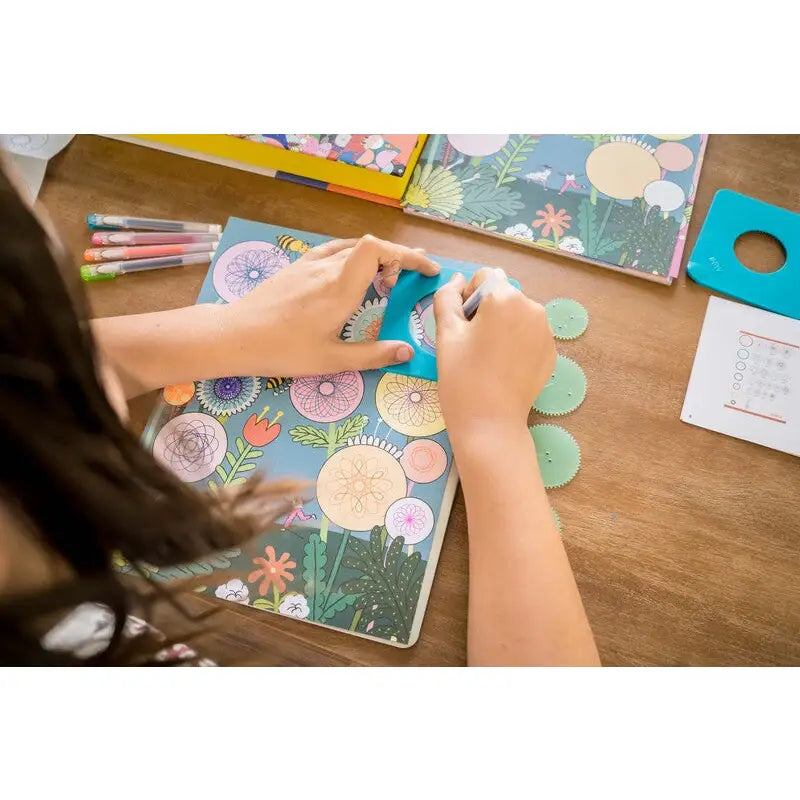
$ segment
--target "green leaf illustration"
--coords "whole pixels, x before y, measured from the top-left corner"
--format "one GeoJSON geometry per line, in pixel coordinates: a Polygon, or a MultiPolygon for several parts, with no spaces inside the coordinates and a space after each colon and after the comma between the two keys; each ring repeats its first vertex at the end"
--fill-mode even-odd
{"type": "Polygon", "coordinates": [[[327,432],[321,429],[308,425],[300,425],[289,430],[289,434],[293,441],[306,446],[321,448],[327,448],[329,445],[327,432]]]}
{"type": "Polygon", "coordinates": [[[310,610],[310,618],[317,621],[322,618],[325,596],[324,590],[325,584],[325,572],[324,568],[327,562],[326,543],[322,542],[318,533],[314,533],[309,538],[304,548],[303,567],[302,577],[305,583],[304,587],[310,610]]]}
{"type": "Polygon", "coordinates": [[[619,249],[624,245],[624,242],[603,237],[596,245],[593,255],[599,257],[619,249]]]}
{"type": "Polygon", "coordinates": [[[596,206],[591,203],[587,197],[581,201],[577,214],[578,229],[581,240],[583,243],[586,255],[592,255],[594,251],[597,231],[596,206]]]}
{"type": "Polygon", "coordinates": [[[376,623],[372,632],[388,638],[394,635],[399,641],[408,642],[425,570],[425,565],[417,551],[409,556],[403,552],[404,537],[397,537],[391,540],[387,548],[382,541],[382,529],[376,526],[371,532],[369,545],[353,537],[349,543],[349,554],[342,559],[342,565],[361,573],[360,577],[343,583],[340,588],[341,592],[358,597],[354,603],[355,608],[364,610],[363,620],[373,619],[376,623]]]}
{"type": "Polygon", "coordinates": [[[346,609],[348,606],[352,606],[359,597],[355,594],[346,594],[338,589],[335,593],[334,591],[327,600],[321,618],[324,620],[332,619],[335,614],[346,609]]]}
{"type": "Polygon", "coordinates": [[[520,199],[520,193],[512,190],[507,186],[497,186],[493,177],[486,179],[481,179],[471,183],[463,184],[463,204],[453,218],[458,221],[479,224],[488,220],[498,220],[505,216],[509,216],[524,208],[524,204],[520,199]]]}
{"type": "Polygon", "coordinates": [[[258,598],[253,601],[251,605],[255,608],[263,610],[274,611],[276,610],[272,601],[262,598],[258,598]]]}
{"type": "Polygon", "coordinates": [[[528,154],[532,152],[539,140],[530,135],[526,134],[510,138],[505,146],[494,156],[492,166],[496,173],[495,186],[499,187],[515,181],[514,173],[520,172],[528,154]]]}
{"type": "Polygon", "coordinates": [[[175,579],[183,579],[194,576],[209,574],[217,570],[228,570],[231,566],[231,559],[240,556],[242,551],[239,547],[219,552],[207,558],[193,562],[160,568],[152,572],[151,577],[161,581],[167,581],[175,579]]]}
{"type": "Polygon", "coordinates": [[[369,422],[369,418],[365,415],[361,414],[355,414],[336,427],[335,440],[335,447],[341,447],[345,445],[348,439],[361,435],[369,422]]]}

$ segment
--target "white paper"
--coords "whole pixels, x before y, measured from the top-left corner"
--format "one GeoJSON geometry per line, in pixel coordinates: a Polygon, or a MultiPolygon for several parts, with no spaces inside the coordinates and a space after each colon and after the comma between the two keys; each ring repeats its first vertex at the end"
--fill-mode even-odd
{"type": "Polygon", "coordinates": [[[31,205],[35,202],[41,187],[48,162],[42,159],[23,156],[13,154],[9,154],[8,159],[11,165],[11,169],[15,171],[21,182],[25,191],[26,188],[28,201],[31,205]]]}
{"type": "Polygon", "coordinates": [[[74,134],[0,134],[0,147],[14,154],[48,160],[59,152],[74,138],[74,134]]]}
{"type": "Polygon", "coordinates": [[[682,421],[800,457],[800,321],[712,296],[709,302],[681,415],[682,421]]]}

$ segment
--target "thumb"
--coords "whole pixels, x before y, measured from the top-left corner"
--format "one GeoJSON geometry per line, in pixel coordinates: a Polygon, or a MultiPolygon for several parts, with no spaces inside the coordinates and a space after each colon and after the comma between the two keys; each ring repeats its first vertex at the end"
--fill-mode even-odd
{"type": "Polygon", "coordinates": [[[387,341],[361,342],[339,342],[334,347],[334,361],[340,370],[360,370],[373,369],[410,361],[414,354],[413,348],[406,342],[385,340],[387,341]]]}
{"type": "Polygon", "coordinates": [[[460,273],[455,273],[448,282],[439,289],[434,296],[434,313],[437,329],[446,329],[451,328],[465,320],[462,308],[464,300],[462,294],[465,284],[464,276],[460,273]]]}

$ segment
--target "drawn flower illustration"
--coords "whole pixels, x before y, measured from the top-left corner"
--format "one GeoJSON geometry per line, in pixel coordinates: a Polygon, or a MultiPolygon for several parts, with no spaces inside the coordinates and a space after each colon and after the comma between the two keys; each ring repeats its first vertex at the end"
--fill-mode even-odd
{"type": "Polygon", "coordinates": [[[377,341],[388,300],[384,298],[377,300],[367,300],[350,318],[345,326],[343,336],[345,340],[358,342],[365,341],[377,341]]]}
{"type": "Polygon", "coordinates": [[[162,392],[163,398],[169,405],[180,406],[187,404],[193,397],[195,393],[195,383],[193,381],[184,383],[166,386],[162,392]]]}
{"type": "Polygon", "coordinates": [[[645,185],[661,178],[661,168],[654,154],[655,149],[632,137],[621,137],[601,145],[593,150],[587,158],[585,169],[587,177],[593,186],[600,192],[614,199],[629,200],[642,196],[645,185]]]}
{"type": "Polygon", "coordinates": [[[524,240],[532,241],[534,237],[533,232],[529,226],[523,223],[518,223],[505,229],[504,234],[524,240]]]}
{"type": "Polygon", "coordinates": [[[455,214],[461,207],[463,203],[463,194],[461,184],[456,176],[450,171],[441,167],[426,163],[415,167],[412,178],[403,201],[403,205],[434,211],[445,217],[449,217],[455,214]]]}
{"type": "Polygon", "coordinates": [[[213,285],[220,297],[230,302],[234,301],[246,294],[262,282],[278,272],[290,263],[289,255],[278,246],[259,241],[249,241],[234,245],[218,256],[213,272],[213,285]]]}
{"type": "Polygon", "coordinates": [[[291,556],[288,552],[281,555],[280,559],[276,559],[276,554],[273,546],[267,546],[265,550],[266,558],[258,557],[253,559],[253,563],[259,567],[248,575],[248,582],[252,583],[261,578],[258,588],[259,595],[265,596],[271,585],[280,593],[286,590],[285,580],[294,581],[294,575],[287,570],[296,568],[296,562],[288,560],[291,556]]]}
{"type": "Polygon", "coordinates": [[[387,373],[380,380],[376,389],[376,405],[379,413],[386,423],[395,430],[408,436],[430,436],[443,430],[445,425],[440,406],[436,384],[432,381],[416,377],[387,373]]]}
{"type": "Polygon", "coordinates": [[[363,396],[364,387],[363,378],[359,372],[349,371],[337,374],[328,374],[294,379],[289,390],[292,403],[296,410],[305,418],[317,422],[337,422],[350,415],[358,406],[363,396]]]}
{"type": "Polygon", "coordinates": [[[387,441],[373,435],[360,434],[347,439],[346,446],[365,445],[374,446],[386,451],[395,458],[400,460],[404,451],[393,445],[387,441]]]}
{"type": "Polygon", "coordinates": [[[572,236],[566,236],[558,242],[558,249],[563,250],[561,251],[577,254],[584,254],[584,246],[582,242],[578,237],[572,236]]]}
{"type": "Polygon", "coordinates": [[[572,218],[567,214],[565,209],[560,209],[557,213],[551,203],[546,203],[544,209],[536,210],[536,215],[539,219],[532,221],[533,228],[541,228],[542,236],[547,237],[553,232],[555,237],[559,238],[563,236],[564,230],[569,229],[570,225],[568,223],[572,218]]]}
{"type": "Polygon", "coordinates": [[[267,406],[259,415],[252,414],[245,423],[243,427],[243,436],[250,446],[263,447],[275,440],[281,431],[281,425],[276,421],[283,416],[283,412],[278,411],[272,421],[266,419],[266,413],[270,410],[267,406]]]}
{"type": "Polygon", "coordinates": [[[309,606],[305,596],[298,593],[289,593],[284,598],[278,607],[278,613],[286,615],[293,616],[300,619],[304,619],[308,617],[310,612],[309,606]]]}
{"type": "Polygon", "coordinates": [[[368,445],[362,437],[360,443],[342,448],[327,460],[320,471],[317,480],[317,500],[324,514],[335,524],[346,530],[365,531],[383,523],[387,509],[396,500],[404,496],[406,492],[406,477],[397,457],[400,452],[390,446],[384,447],[381,441],[373,438],[373,443],[368,445]]]}
{"type": "Polygon", "coordinates": [[[249,376],[243,377],[231,376],[205,380],[199,382],[197,392],[199,404],[213,415],[234,414],[243,411],[253,403],[261,391],[261,378],[249,376]]]}
{"type": "Polygon", "coordinates": [[[249,590],[246,584],[239,579],[232,579],[225,584],[218,586],[215,591],[216,597],[245,605],[249,604],[249,590]]]}
{"type": "Polygon", "coordinates": [[[434,519],[434,514],[430,506],[420,499],[404,497],[393,503],[386,512],[385,523],[388,535],[392,537],[402,536],[406,544],[413,545],[425,539],[433,531],[434,519]]]}
{"type": "Polygon", "coordinates": [[[446,452],[440,444],[433,439],[419,438],[410,442],[404,447],[400,462],[409,480],[419,484],[430,483],[437,480],[445,472],[448,460],[446,452]]]}
{"type": "Polygon", "coordinates": [[[227,436],[223,427],[215,418],[207,414],[195,412],[176,417],[165,424],[156,437],[153,446],[153,454],[157,461],[174,472],[178,478],[185,482],[195,482],[209,476],[223,460],[227,446],[227,436]]]}

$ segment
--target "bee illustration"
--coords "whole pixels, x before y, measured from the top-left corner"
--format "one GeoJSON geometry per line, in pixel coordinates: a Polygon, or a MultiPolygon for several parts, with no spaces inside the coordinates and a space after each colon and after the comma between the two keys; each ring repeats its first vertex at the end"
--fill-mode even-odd
{"type": "Polygon", "coordinates": [[[269,377],[265,379],[265,389],[272,389],[275,397],[283,392],[290,386],[292,379],[283,377],[269,377]]]}
{"type": "Polygon", "coordinates": [[[311,248],[310,244],[287,234],[277,236],[277,243],[280,248],[288,253],[296,252],[294,253],[304,254],[311,248]]]}

